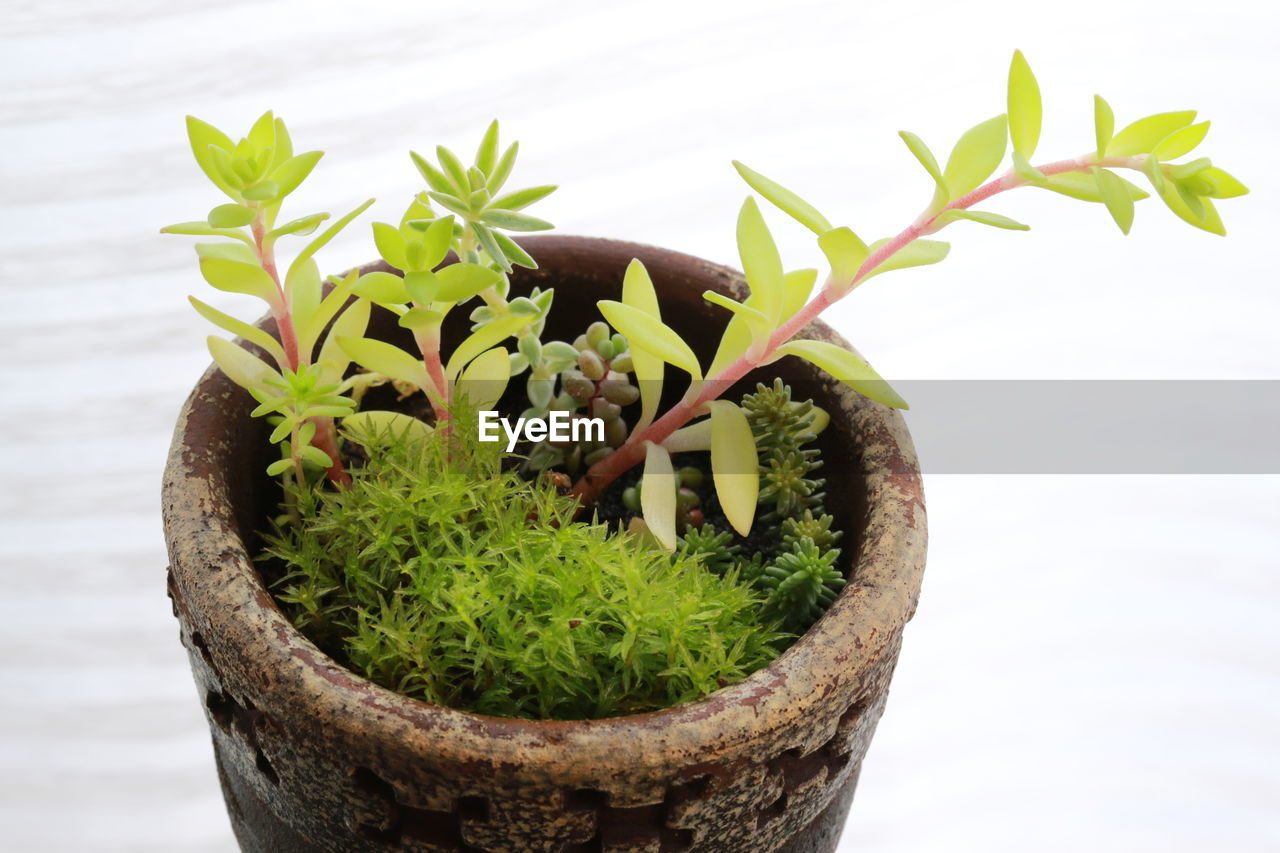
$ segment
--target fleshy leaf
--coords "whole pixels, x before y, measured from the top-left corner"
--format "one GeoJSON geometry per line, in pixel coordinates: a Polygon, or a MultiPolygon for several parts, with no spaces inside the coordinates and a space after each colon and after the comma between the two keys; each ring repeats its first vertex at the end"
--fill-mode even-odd
{"type": "Polygon", "coordinates": [[[515,314],[500,317],[480,327],[461,343],[453,352],[445,369],[445,374],[448,379],[456,379],[464,366],[481,353],[488,350],[528,325],[532,318],[515,314]]]}
{"type": "Polygon", "coordinates": [[[1029,159],[1037,147],[1042,125],[1042,106],[1040,89],[1033,73],[1022,52],[1014,51],[1008,78],[1007,104],[1009,128],[1013,149],[1023,157],[1029,159]]]}
{"type": "Polygon", "coordinates": [[[277,197],[282,198],[294,191],[311,172],[324,154],[319,151],[310,151],[297,155],[282,163],[270,173],[270,177],[278,186],[277,197]]]}
{"type": "Polygon", "coordinates": [[[316,361],[323,371],[324,382],[336,384],[341,382],[351,361],[344,349],[337,343],[338,339],[348,337],[361,338],[366,332],[371,312],[371,303],[361,300],[353,303],[338,316],[326,337],[316,361]]]}
{"type": "Polygon", "coordinates": [[[1110,144],[1114,135],[1114,114],[1108,102],[1101,95],[1094,95],[1094,112],[1096,151],[1096,155],[1099,160],[1110,153],[1110,144]]]}
{"type": "MultiPolygon", "coordinates": [[[[1102,198],[1096,182],[1091,176],[1078,172],[1068,172],[1051,176],[1033,186],[1056,192],[1066,196],[1089,202],[1102,202],[1102,198]]],[[[1124,184],[1131,197],[1136,201],[1149,197],[1149,193],[1132,183],[1117,175],[1124,184]]]]}
{"type": "Polygon", "coordinates": [[[773,323],[779,322],[784,295],[784,275],[780,256],[772,236],[753,198],[748,197],[741,207],[737,223],[737,242],[743,268],[756,308],[773,323]]]}
{"type": "Polygon", "coordinates": [[[558,188],[554,185],[543,185],[516,191],[493,199],[491,203],[491,207],[509,211],[518,211],[546,197],[558,188]]]}
{"type": "Polygon", "coordinates": [[[1177,111],[1155,114],[1135,121],[1116,134],[1107,147],[1107,155],[1119,157],[1150,153],[1158,143],[1170,134],[1192,123],[1196,115],[1196,111],[1177,111]]]}
{"type": "Polygon", "coordinates": [[[352,221],[374,203],[374,199],[370,198],[333,223],[319,235],[311,240],[298,255],[290,266],[290,274],[293,268],[303,263],[328,243],[352,221]]]}
{"type": "Polygon", "coordinates": [[[238,228],[248,225],[253,222],[257,215],[257,211],[252,208],[236,203],[228,203],[216,207],[211,210],[207,218],[209,225],[214,228],[238,228]]]}
{"type": "Polygon", "coordinates": [[[200,315],[221,328],[258,346],[274,358],[281,367],[286,364],[285,352],[279,342],[265,331],[222,312],[194,297],[188,296],[189,301],[200,315]]]}
{"type": "Polygon", "coordinates": [[[1029,226],[1005,216],[989,212],[964,209],[953,209],[945,211],[938,217],[938,221],[943,224],[961,220],[973,221],[990,226],[1010,230],[1029,230],[1029,226]]]}
{"type": "MultiPolygon", "coordinates": [[[[944,241],[917,239],[903,247],[867,274],[866,279],[883,273],[895,270],[938,263],[946,257],[951,245],[944,241]]],[[[889,241],[883,239],[870,244],[869,249],[873,253],[889,241]]]]}
{"type": "Polygon", "coordinates": [[[840,227],[829,231],[820,236],[818,242],[831,267],[829,286],[833,287],[837,293],[846,293],[853,285],[858,271],[869,255],[869,250],[865,243],[848,227],[840,227]]]}
{"type": "Polygon", "coordinates": [[[347,337],[335,337],[337,343],[350,358],[366,369],[401,381],[410,383],[425,390],[432,385],[422,360],[388,343],[376,339],[347,337]]]}
{"type": "Polygon", "coordinates": [[[1094,167],[1093,172],[1104,204],[1122,232],[1127,236],[1132,225],[1134,214],[1134,201],[1121,179],[1111,171],[1094,167]]]}
{"type": "Polygon", "coordinates": [[[381,222],[373,222],[372,227],[375,244],[380,256],[392,267],[405,271],[408,267],[405,236],[395,226],[381,222]]]}
{"type": "Polygon", "coordinates": [[[1212,189],[1208,195],[1213,198],[1225,199],[1241,196],[1250,192],[1244,184],[1227,172],[1219,168],[1211,166],[1200,173],[1200,177],[1208,181],[1212,189]]]}
{"type": "Polygon", "coordinates": [[[830,230],[832,226],[818,210],[796,194],[734,159],[733,165],[745,182],[763,197],[816,234],[821,234],[830,230]]]}
{"type": "Polygon", "coordinates": [[[689,373],[694,380],[702,379],[699,363],[691,348],[669,327],[656,318],[637,308],[611,300],[599,300],[597,304],[601,313],[612,326],[627,338],[633,354],[640,350],[645,350],[689,373]]]}
{"type": "Polygon", "coordinates": [[[711,420],[704,420],[682,428],[672,433],[662,444],[670,453],[678,453],[710,450],[712,439],[711,420]]]}
{"type": "Polygon", "coordinates": [[[192,116],[186,116],[186,127],[189,140],[194,157],[200,168],[213,183],[226,194],[233,198],[238,198],[238,194],[215,163],[214,155],[210,150],[211,145],[229,154],[234,147],[231,139],[212,125],[192,116]]]}
{"type": "Polygon", "coordinates": [[[496,347],[486,351],[474,359],[463,371],[456,386],[464,392],[472,405],[478,410],[491,409],[504,392],[511,373],[508,352],[505,348],[496,347]]]}
{"type": "Polygon", "coordinates": [[[1210,127],[1210,122],[1206,121],[1197,124],[1193,124],[1175,131],[1160,141],[1153,150],[1153,155],[1163,162],[1167,162],[1179,158],[1191,152],[1203,141],[1210,127]]]}
{"type": "Polygon", "coordinates": [[[942,207],[951,198],[951,194],[941,169],[937,162],[936,158],[926,144],[916,134],[906,131],[900,131],[899,135],[912,153],[925,169],[935,182],[935,192],[931,205],[931,209],[936,209],[942,207]]]}
{"type": "Polygon", "coordinates": [[[266,379],[273,376],[279,376],[278,372],[256,356],[227,339],[210,335],[207,339],[208,348],[215,362],[225,375],[242,388],[249,390],[261,387],[266,379]]]}
{"type": "Polygon", "coordinates": [[[439,289],[435,299],[445,302],[460,302],[471,298],[501,280],[501,274],[491,268],[477,264],[459,263],[444,267],[436,273],[439,283],[439,289]]]}
{"type": "Polygon", "coordinates": [[[668,551],[674,551],[677,544],[675,519],[677,499],[676,481],[670,457],[667,451],[659,445],[646,441],[646,459],[642,478],[641,507],[644,520],[650,531],[660,544],[668,551]]]}
{"type": "Polygon", "coordinates": [[[784,321],[789,319],[807,303],[811,295],[816,282],[818,273],[817,269],[807,268],[786,273],[784,277],[784,297],[782,314],[780,319],[784,321]]]}
{"type": "Polygon", "coordinates": [[[256,296],[273,305],[279,303],[279,295],[275,282],[267,272],[258,265],[212,257],[201,257],[200,262],[201,272],[208,283],[222,291],[248,294],[256,296]]]}
{"type": "MultiPolygon", "coordinates": [[[[641,429],[649,424],[655,417],[660,401],[664,375],[664,364],[662,358],[646,349],[632,346],[631,350],[633,369],[641,395],[641,416],[634,429],[641,429]]],[[[634,259],[628,265],[624,278],[622,290],[622,300],[624,304],[644,313],[660,323],[661,317],[660,308],[655,289],[648,271],[641,261],[634,259]]]]}
{"type": "Polygon", "coordinates": [[[752,342],[758,352],[762,351],[774,329],[774,324],[760,312],[753,308],[737,302],[729,297],[711,290],[703,292],[703,299],[731,311],[738,317],[742,318],[750,331],[752,342]]]}
{"type": "Polygon", "coordinates": [[[807,340],[792,340],[777,350],[778,356],[793,355],[803,358],[824,370],[834,378],[874,401],[896,408],[907,409],[908,405],[870,365],[856,353],[842,347],[826,342],[807,340]]]}
{"type": "Polygon", "coordinates": [[[759,489],[758,454],[751,427],[743,411],[733,402],[718,400],[709,403],[711,427],[711,462],[716,493],[727,519],[739,534],[745,536],[749,534],[755,517],[759,489]]]}
{"type": "Polygon", "coordinates": [[[982,122],[965,132],[957,142],[948,159],[943,175],[952,200],[959,198],[980,186],[997,169],[1004,157],[1007,139],[1007,119],[1003,114],[982,122]]]}

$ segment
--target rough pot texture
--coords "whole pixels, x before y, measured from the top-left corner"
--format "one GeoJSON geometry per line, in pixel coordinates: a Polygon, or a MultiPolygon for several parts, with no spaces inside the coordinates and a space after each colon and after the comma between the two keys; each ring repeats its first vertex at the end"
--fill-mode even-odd
{"type": "MultiPolygon", "coordinates": [[[[249,418],[252,398],[214,370],[204,376],[181,412],[164,478],[164,521],[170,559],[169,589],[210,725],[222,785],[237,838],[246,851],[485,851],[489,853],[834,851],[871,735],[883,710],[905,623],[914,611],[923,572],[926,534],[920,475],[901,415],[855,394],[797,359],[787,359],[748,377],[743,386],[779,374],[832,413],[832,424],[820,438],[830,509],[843,529],[848,584],[826,616],[771,666],[700,701],[655,713],[588,722],[537,722],[491,718],[435,706],[385,690],[339,666],[294,629],[275,604],[249,557],[279,495],[262,471],[271,458],[263,423],[249,418]]],[[[617,297],[626,263],[638,256],[648,266],[661,297],[665,319],[708,360],[727,315],[699,296],[708,287],[740,296],[743,285],[736,272],[684,255],[635,244],[575,237],[540,237],[523,242],[541,266],[513,277],[514,292],[551,284],[557,292],[548,336],[571,340],[595,317],[595,300],[617,297]]],[[[827,326],[814,323],[805,335],[844,344],[827,326]]],[[[456,311],[445,344],[464,331],[466,312],[456,311]]],[[[390,339],[404,333],[387,322],[371,332],[390,339]]]]}

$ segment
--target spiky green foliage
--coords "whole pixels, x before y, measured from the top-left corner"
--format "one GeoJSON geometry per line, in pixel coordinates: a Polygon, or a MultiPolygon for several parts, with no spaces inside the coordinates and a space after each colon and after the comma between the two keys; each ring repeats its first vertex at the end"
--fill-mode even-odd
{"type": "Polygon", "coordinates": [[[740,679],[774,658],[781,636],[758,619],[762,596],[730,570],[720,577],[693,555],[672,555],[635,536],[610,533],[604,524],[572,521],[577,502],[503,468],[499,447],[468,439],[473,429],[455,429],[449,442],[437,430],[420,441],[370,442],[368,460],[345,490],[299,494],[300,523],[276,531],[264,553],[284,568],[276,589],[295,624],[322,646],[374,681],[407,694],[454,707],[503,716],[570,719],[600,717],[659,708],[694,699],[740,679]]]}
{"type": "Polygon", "coordinates": [[[839,553],[838,549],[821,550],[808,537],[799,540],[789,552],[779,555],[773,564],[764,569],[759,582],[770,592],[765,612],[783,617],[785,626],[798,633],[803,633],[835,600],[836,595],[847,583],[835,566],[839,553]]]}
{"type": "Polygon", "coordinates": [[[733,540],[732,533],[718,531],[710,522],[698,527],[691,527],[686,530],[680,540],[679,552],[700,558],[707,568],[722,576],[728,574],[738,561],[742,549],[733,540]]]}
{"type": "Polygon", "coordinates": [[[817,414],[812,401],[793,401],[790,387],[777,377],[770,387],[760,383],[754,393],[743,395],[742,404],[759,450],[761,485],[758,500],[764,510],[763,519],[776,521],[799,516],[808,509],[821,506],[824,496],[825,479],[812,476],[822,465],[818,450],[807,446],[817,438],[811,427],[817,414]]]}
{"type": "Polygon", "coordinates": [[[821,512],[815,516],[811,509],[805,509],[801,515],[783,519],[780,527],[782,552],[790,551],[803,539],[808,539],[824,551],[834,548],[843,535],[843,531],[832,529],[833,517],[821,512]]]}

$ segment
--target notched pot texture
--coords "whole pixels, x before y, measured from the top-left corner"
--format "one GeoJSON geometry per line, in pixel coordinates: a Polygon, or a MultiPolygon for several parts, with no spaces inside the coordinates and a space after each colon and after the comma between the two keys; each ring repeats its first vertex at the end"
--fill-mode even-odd
{"type": "MultiPolygon", "coordinates": [[[[910,439],[900,414],[858,395],[794,358],[748,375],[728,399],[777,374],[833,415],[819,442],[828,478],[828,506],[846,535],[845,562],[851,581],[821,621],[770,666],[702,700],[653,713],[584,722],[532,721],[492,718],[438,707],[388,691],[342,668],[293,628],[278,608],[249,557],[279,495],[262,472],[272,456],[261,422],[250,419],[251,397],[213,369],[202,378],[179,417],[164,481],[164,522],[170,557],[169,590],[211,729],[218,768],[235,833],[246,851],[486,851],[490,853],[834,851],[871,735],[883,710],[905,623],[914,611],[923,572],[926,535],[920,476],[910,439]]],[[[513,276],[513,293],[553,284],[557,294],[548,331],[570,339],[594,317],[596,299],[617,297],[627,262],[638,256],[651,271],[669,323],[707,359],[726,316],[700,296],[709,287],[741,299],[745,288],[738,273],[688,256],[636,244],[555,235],[521,241],[541,266],[513,276]]],[[[385,340],[406,334],[386,315],[370,331],[385,340]]],[[[847,345],[826,326],[816,322],[804,335],[847,345]]],[[[465,318],[444,333],[458,341],[465,318]]]]}

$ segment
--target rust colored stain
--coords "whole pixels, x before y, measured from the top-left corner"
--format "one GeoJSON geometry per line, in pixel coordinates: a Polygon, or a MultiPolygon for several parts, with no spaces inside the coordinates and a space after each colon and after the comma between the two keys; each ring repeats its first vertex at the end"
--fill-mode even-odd
{"type": "MultiPolygon", "coordinates": [[[[833,515],[847,535],[844,559],[849,582],[825,617],[771,666],[702,700],[658,712],[597,721],[547,722],[500,719],[442,708],[390,692],[340,667],[294,629],[276,606],[247,554],[277,497],[262,472],[270,457],[261,424],[248,418],[254,402],[213,369],[202,378],[179,417],[164,479],[164,524],[170,559],[169,592],[213,734],[218,770],[236,836],[246,851],[453,851],[457,853],[829,853],[834,850],[869,741],[883,709],[906,622],[914,611],[924,567],[925,515],[919,471],[909,436],[899,413],[861,397],[802,362],[787,359],[749,376],[740,389],[778,374],[831,413],[832,425],[819,439],[833,515]]],[[[512,277],[516,295],[538,285],[561,288],[547,332],[570,340],[591,321],[597,298],[617,298],[626,264],[640,257],[654,279],[670,323],[706,357],[724,315],[700,297],[706,288],[741,296],[744,285],[736,272],[692,257],[637,244],[559,236],[522,240],[541,267],[512,277]]],[[[407,333],[385,317],[370,334],[408,345],[407,333]]],[[[849,346],[826,326],[815,322],[805,336],[849,346]]],[[[446,346],[465,333],[465,317],[445,327],[446,346]]]]}

